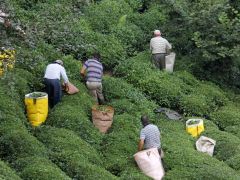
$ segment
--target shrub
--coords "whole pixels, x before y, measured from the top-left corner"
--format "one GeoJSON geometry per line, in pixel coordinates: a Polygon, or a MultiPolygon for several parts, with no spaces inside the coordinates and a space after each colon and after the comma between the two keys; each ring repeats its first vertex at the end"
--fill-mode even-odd
{"type": "Polygon", "coordinates": [[[140,170],[137,166],[136,163],[134,168],[134,165],[133,165],[122,172],[121,171],[120,178],[122,180],[129,180],[127,179],[135,180],[139,180],[139,179],[144,180],[148,180],[152,179],[148,177],[144,174],[140,170]]]}
{"type": "Polygon", "coordinates": [[[228,132],[232,134],[233,134],[239,138],[240,138],[240,133],[239,128],[240,130],[240,125],[236,125],[234,126],[229,126],[224,129],[224,131],[228,132]]]}
{"type": "Polygon", "coordinates": [[[73,179],[87,179],[91,180],[100,179],[106,179],[113,180],[117,179],[116,177],[104,169],[97,165],[81,161],[79,161],[73,156],[72,158],[70,154],[69,155],[57,160],[56,164],[60,167],[73,179]]]}
{"type": "Polygon", "coordinates": [[[110,70],[120,63],[120,62],[126,58],[126,53],[124,48],[122,44],[115,36],[111,35],[107,35],[95,32],[88,32],[90,33],[85,33],[85,35],[84,40],[86,44],[88,44],[84,50],[91,58],[92,53],[96,51],[98,51],[101,55],[101,61],[103,64],[105,69],[110,70]]]}
{"type": "Polygon", "coordinates": [[[233,170],[222,163],[218,162],[212,163],[212,162],[204,165],[203,164],[197,167],[182,167],[174,168],[174,169],[167,172],[165,177],[164,179],[208,179],[237,179],[239,178],[239,174],[233,170]]]}
{"type": "Polygon", "coordinates": [[[239,154],[232,156],[232,157],[224,162],[234,169],[239,171],[240,169],[240,163],[239,165],[240,158],[240,154],[239,154]]]}
{"type": "Polygon", "coordinates": [[[229,133],[216,130],[212,130],[202,133],[206,136],[216,140],[216,145],[214,150],[214,154],[217,159],[225,161],[238,154],[239,154],[240,146],[239,148],[240,139],[233,135],[229,133]]]}
{"type": "Polygon", "coordinates": [[[167,16],[160,6],[158,5],[161,3],[157,3],[159,4],[150,8],[145,12],[143,13],[139,13],[131,14],[130,18],[130,22],[131,22],[139,27],[143,32],[143,38],[142,49],[147,49],[150,47],[145,45],[150,43],[149,42],[151,38],[153,35],[153,31],[156,29],[162,28],[160,30],[165,34],[163,29],[163,25],[166,21],[167,20],[167,16]]]}
{"type": "Polygon", "coordinates": [[[240,115],[237,107],[233,104],[230,104],[221,108],[217,111],[212,113],[211,116],[212,120],[222,129],[224,129],[229,126],[239,125],[240,123],[239,119],[240,115]]]}
{"type": "Polygon", "coordinates": [[[123,80],[118,78],[105,77],[103,83],[103,89],[105,97],[108,100],[114,100],[110,103],[115,107],[116,105],[116,111],[121,111],[121,109],[128,111],[131,111],[131,108],[134,108],[131,113],[135,113],[150,114],[157,106],[154,102],[150,101],[141,91],[135,88],[130,84],[129,84],[123,80]]]}
{"type": "Polygon", "coordinates": [[[116,68],[115,73],[118,76],[124,77],[129,83],[133,83],[136,87],[140,88],[142,91],[148,95],[160,105],[168,107],[172,106],[174,109],[178,104],[178,100],[181,94],[187,92],[188,88],[182,81],[181,79],[178,79],[171,75],[165,72],[160,72],[156,69],[152,69],[150,62],[149,55],[145,52],[146,53],[141,53],[137,56],[133,58],[128,61],[121,64],[116,68]],[[128,69],[128,71],[125,70],[128,69]]]}
{"type": "MultiPolygon", "coordinates": [[[[135,25],[129,23],[127,22],[121,24],[119,23],[118,25],[111,28],[111,34],[112,34],[122,43],[125,50],[128,56],[132,56],[136,54],[141,50],[142,50],[143,39],[143,34],[140,28],[135,25]]],[[[124,18],[128,20],[128,17],[126,16],[121,17],[124,18]]]]}
{"type": "Polygon", "coordinates": [[[94,30],[103,33],[107,33],[109,32],[111,27],[117,25],[120,17],[123,15],[131,13],[132,11],[128,4],[123,0],[118,1],[104,0],[99,3],[97,3],[88,7],[85,12],[85,14],[93,29],[94,30]]]}
{"type": "Polygon", "coordinates": [[[6,164],[2,161],[0,161],[0,177],[1,179],[12,180],[18,180],[22,179],[16,174],[16,172],[12,169],[6,164]]]}
{"type": "Polygon", "coordinates": [[[18,158],[20,158],[30,156],[36,156],[45,157],[47,154],[47,150],[43,144],[39,142],[36,138],[29,133],[25,127],[20,123],[15,123],[20,121],[19,120],[15,120],[14,117],[8,117],[9,119],[4,121],[6,123],[2,123],[0,129],[0,136],[1,134],[0,141],[0,147],[1,157],[11,162],[13,162],[18,158]]]}
{"type": "Polygon", "coordinates": [[[71,156],[78,157],[77,160],[86,161],[100,165],[101,165],[101,162],[100,157],[96,150],[87,143],[84,141],[72,131],[60,128],[56,128],[48,126],[43,126],[38,129],[37,137],[41,142],[45,144],[45,145],[52,153],[53,154],[71,154],[71,156]]]}
{"type": "Polygon", "coordinates": [[[73,57],[69,55],[70,56],[65,56],[62,58],[64,65],[64,66],[66,70],[67,75],[69,79],[73,79],[78,80],[76,79],[81,79],[80,76],[81,78],[80,71],[81,66],[80,62],[74,59],[73,58],[73,57]]]}
{"type": "Polygon", "coordinates": [[[97,148],[101,141],[101,136],[102,136],[99,131],[95,128],[88,118],[86,113],[81,109],[81,107],[78,108],[78,106],[74,106],[59,104],[55,111],[50,114],[48,119],[47,124],[51,125],[55,127],[62,128],[70,129],[76,133],[83,139],[92,145],[97,148]]]}
{"type": "Polygon", "coordinates": [[[14,164],[15,168],[16,168],[20,175],[23,179],[30,179],[43,180],[54,179],[64,180],[68,180],[72,179],[70,178],[54,164],[49,160],[41,157],[33,156],[28,156],[30,157],[22,158],[18,159],[14,164]]]}
{"type": "Polygon", "coordinates": [[[125,170],[129,164],[134,165],[133,154],[136,153],[139,127],[140,123],[139,122],[139,118],[126,114],[121,114],[123,115],[118,115],[114,116],[114,121],[112,129],[112,132],[104,137],[103,142],[101,147],[101,151],[103,154],[104,158],[105,168],[115,175],[120,176],[121,172],[125,170]]]}
{"type": "Polygon", "coordinates": [[[180,98],[179,102],[180,110],[186,115],[200,116],[204,116],[209,115],[212,110],[211,104],[213,106],[212,102],[210,101],[209,103],[208,99],[209,100],[206,96],[197,94],[191,94],[189,95],[184,95],[180,98]]]}
{"type": "MultiPolygon", "coordinates": [[[[209,177],[214,178],[214,177],[218,179],[222,177],[225,179],[228,177],[234,178],[238,178],[239,176],[236,171],[230,168],[224,163],[203,153],[199,152],[194,148],[196,139],[192,138],[191,136],[184,132],[184,124],[181,122],[176,122],[160,119],[162,120],[155,119],[155,123],[160,127],[161,133],[162,146],[165,154],[164,159],[165,169],[167,172],[165,178],[168,179],[204,179],[209,177]],[[219,169],[221,169],[221,174],[218,173],[219,169]],[[178,145],[181,144],[181,146],[178,145]]],[[[216,140],[212,133],[213,131],[221,133],[217,129],[211,122],[207,121],[207,124],[211,124],[211,128],[207,130],[207,136],[216,140]]],[[[227,138],[226,142],[230,140],[227,138]]],[[[220,148],[228,147],[224,146],[220,148]]],[[[219,143],[217,139],[217,144],[219,143]]]]}

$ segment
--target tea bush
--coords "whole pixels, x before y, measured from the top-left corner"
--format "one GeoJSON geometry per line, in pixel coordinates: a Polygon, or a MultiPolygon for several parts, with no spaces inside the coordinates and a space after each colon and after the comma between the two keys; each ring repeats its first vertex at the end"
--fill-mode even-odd
{"type": "Polygon", "coordinates": [[[16,123],[16,119],[15,121],[13,117],[1,124],[0,131],[0,136],[1,134],[0,141],[0,147],[1,157],[6,160],[13,162],[18,158],[26,157],[29,156],[33,156],[46,157],[47,155],[47,151],[46,147],[27,131],[27,129],[20,123],[16,123]]]}
{"type": "Polygon", "coordinates": [[[235,155],[239,154],[239,148],[240,150],[239,142],[240,144],[240,139],[233,135],[229,133],[220,131],[212,130],[213,131],[208,131],[204,133],[206,136],[216,140],[217,143],[216,144],[214,152],[215,156],[217,159],[225,161],[229,159],[235,155]]]}
{"type": "MultiPolygon", "coordinates": [[[[131,24],[128,22],[124,22],[123,24],[119,23],[116,27],[112,27],[111,32],[123,45],[124,48],[128,56],[132,56],[138,53],[141,49],[143,38],[143,34],[140,28],[133,24],[131,24]]],[[[128,17],[127,16],[123,16],[123,18],[125,17],[128,21],[128,17]]]]}
{"type": "Polygon", "coordinates": [[[112,132],[104,137],[103,140],[101,148],[101,152],[103,153],[104,158],[105,168],[115,175],[120,176],[120,173],[123,171],[131,164],[131,166],[134,165],[133,154],[136,153],[137,147],[138,133],[139,129],[137,128],[140,123],[139,122],[139,118],[134,117],[130,115],[124,114],[122,115],[116,115],[114,118],[114,123],[112,128],[112,132]]]}
{"type": "Polygon", "coordinates": [[[196,94],[190,94],[188,95],[184,95],[180,98],[179,102],[180,106],[180,110],[185,114],[187,115],[204,116],[209,115],[210,113],[213,109],[213,103],[211,100],[209,103],[208,99],[209,100],[207,96],[196,94]]]}
{"type": "Polygon", "coordinates": [[[7,164],[2,161],[0,161],[0,177],[1,179],[12,180],[20,180],[21,178],[17,175],[15,171],[8,166],[7,164]]]}
{"type": "Polygon", "coordinates": [[[224,106],[217,111],[212,113],[211,116],[212,121],[218,125],[221,129],[224,129],[228,127],[229,126],[240,125],[240,121],[239,120],[240,114],[238,108],[234,104],[230,104],[226,106],[224,106]]]}
{"type": "Polygon", "coordinates": [[[232,134],[233,134],[239,138],[240,138],[240,134],[239,129],[240,129],[240,125],[236,125],[234,126],[229,126],[224,129],[224,131],[228,132],[232,134]]]}
{"type": "Polygon", "coordinates": [[[105,33],[109,33],[109,32],[111,28],[112,27],[117,25],[120,17],[126,14],[128,14],[132,12],[132,10],[128,4],[123,0],[115,1],[108,0],[104,0],[100,2],[90,6],[86,9],[85,14],[93,29],[94,30],[98,32],[105,33]]]}
{"type": "Polygon", "coordinates": [[[22,158],[18,159],[15,163],[14,161],[14,165],[19,174],[21,178],[26,179],[46,180],[49,179],[69,180],[72,179],[69,177],[54,164],[49,160],[41,157],[33,156],[28,156],[30,157],[22,158]]]}
{"type": "Polygon", "coordinates": [[[101,61],[103,64],[105,69],[110,70],[117,65],[123,60],[126,58],[126,53],[124,48],[122,44],[116,37],[112,35],[108,35],[95,32],[90,32],[85,34],[85,41],[88,45],[89,46],[85,48],[85,52],[91,57],[92,53],[96,51],[98,51],[101,55],[101,61]]]}
{"type": "Polygon", "coordinates": [[[97,147],[101,141],[101,136],[100,132],[96,129],[90,121],[87,115],[81,108],[82,107],[66,105],[66,104],[58,104],[58,108],[54,109],[56,110],[50,114],[48,119],[47,124],[56,127],[69,129],[75,132],[76,133],[83,139],[89,143],[97,148],[97,147]]]}
{"type": "Polygon", "coordinates": [[[239,161],[240,159],[240,154],[239,154],[232,156],[232,157],[224,162],[234,169],[239,171],[240,169],[239,161]]]}
{"type": "Polygon", "coordinates": [[[37,137],[51,152],[51,154],[71,154],[71,156],[78,157],[77,159],[80,160],[84,161],[88,161],[95,164],[101,165],[101,162],[100,157],[96,150],[78,136],[72,131],[66,129],[60,128],[56,128],[48,126],[43,126],[38,129],[37,137]]]}
{"type": "Polygon", "coordinates": [[[140,171],[136,164],[135,163],[135,168],[133,164],[132,167],[129,167],[122,172],[121,173],[119,178],[122,180],[129,180],[127,179],[135,180],[139,180],[139,179],[144,180],[148,180],[152,179],[141,172],[140,171]]]}
{"type": "Polygon", "coordinates": [[[131,113],[137,113],[141,112],[142,114],[146,113],[147,114],[152,113],[153,109],[154,109],[158,106],[157,105],[146,97],[142,92],[130,84],[126,83],[124,80],[117,78],[105,77],[103,83],[103,89],[105,97],[109,102],[111,100],[116,102],[111,102],[115,108],[116,105],[116,111],[121,111],[122,108],[127,111],[130,111],[131,108],[134,108],[131,113]],[[129,101],[130,103],[127,102],[129,101]]]}
{"type": "Polygon", "coordinates": [[[136,25],[142,30],[143,34],[143,42],[141,45],[141,50],[144,50],[149,49],[149,42],[150,40],[153,36],[153,31],[160,28],[160,29],[165,37],[165,35],[168,32],[164,32],[164,25],[167,20],[167,16],[168,16],[162,8],[161,7],[159,2],[158,4],[156,4],[143,13],[139,13],[131,14],[129,18],[130,19],[129,21],[136,25]]]}
{"type": "MultiPolygon", "coordinates": [[[[239,176],[234,170],[230,168],[224,163],[220,161],[205,154],[198,152],[194,147],[195,139],[183,132],[185,131],[182,122],[175,122],[163,119],[159,120],[155,119],[154,122],[159,126],[161,130],[162,140],[162,144],[164,152],[164,159],[165,169],[167,172],[165,178],[168,179],[200,179],[209,177],[213,177],[226,179],[228,177],[234,178],[238,178],[239,176]],[[221,168],[221,174],[217,171],[221,168]],[[181,142],[181,146],[176,142],[181,142]]],[[[218,130],[213,125],[210,127],[216,131],[218,130]]],[[[210,132],[207,136],[213,138],[210,132]]]]}

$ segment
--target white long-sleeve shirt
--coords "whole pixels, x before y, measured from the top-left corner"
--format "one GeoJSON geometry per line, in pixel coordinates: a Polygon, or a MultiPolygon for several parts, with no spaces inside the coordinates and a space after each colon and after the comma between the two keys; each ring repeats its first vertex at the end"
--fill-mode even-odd
{"type": "Polygon", "coordinates": [[[166,53],[167,51],[168,50],[172,48],[171,44],[164,38],[160,37],[162,36],[158,36],[153,38],[152,38],[150,42],[150,49],[152,52],[152,54],[162,53],[166,53]]]}
{"type": "Polygon", "coordinates": [[[65,68],[59,64],[55,63],[51,63],[53,64],[49,64],[46,69],[45,73],[44,78],[51,79],[59,79],[60,81],[61,75],[63,79],[65,83],[66,83],[70,82],[68,80],[68,78],[66,74],[65,68]]]}

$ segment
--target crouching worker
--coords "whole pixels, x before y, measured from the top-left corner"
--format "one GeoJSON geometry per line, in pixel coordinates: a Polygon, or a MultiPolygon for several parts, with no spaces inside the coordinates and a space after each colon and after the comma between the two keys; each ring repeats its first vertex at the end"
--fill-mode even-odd
{"type": "Polygon", "coordinates": [[[148,117],[145,115],[144,114],[141,118],[141,122],[143,126],[140,133],[140,138],[138,146],[138,151],[140,151],[144,149],[157,148],[162,159],[163,153],[161,149],[160,134],[160,132],[157,126],[150,123],[148,117]]]}
{"type": "Polygon", "coordinates": [[[48,95],[49,101],[49,105],[51,108],[55,106],[58,102],[60,102],[62,95],[62,89],[60,79],[62,77],[64,81],[66,87],[68,88],[68,84],[69,82],[68,78],[66,74],[65,68],[63,67],[63,63],[61,60],[57,60],[47,66],[45,72],[44,78],[44,82],[46,87],[46,91],[48,95]]]}
{"type": "Polygon", "coordinates": [[[104,97],[102,91],[102,84],[103,68],[102,64],[100,61],[100,54],[98,53],[94,53],[92,59],[88,59],[84,64],[80,72],[83,77],[87,76],[86,77],[86,84],[89,91],[92,97],[94,97],[95,100],[97,104],[104,104],[104,97]]]}

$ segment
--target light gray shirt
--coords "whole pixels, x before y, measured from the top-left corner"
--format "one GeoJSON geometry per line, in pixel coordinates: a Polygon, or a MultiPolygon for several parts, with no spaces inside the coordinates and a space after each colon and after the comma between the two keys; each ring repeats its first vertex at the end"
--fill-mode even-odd
{"type": "Polygon", "coordinates": [[[154,148],[161,148],[160,137],[160,132],[157,126],[152,124],[150,124],[146,126],[141,130],[140,135],[140,139],[143,140],[144,140],[144,147],[145,149],[154,148]]]}
{"type": "Polygon", "coordinates": [[[63,79],[65,83],[66,83],[70,82],[68,80],[68,78],[66,74],[65,68],[59,64],[55,63],[51,63],[53,64],[49,64],[46,69],[45,73],[44,78],[51,79],[59,79],[60,81],[61,75],[63,79]]]}
{"type": "Polygon", "coordinates": [[[152,38],[150,42],[150,49],[152,52],[152,54],[162,53],[166,53],[167,51],[168,50],[172,48],[171,44],[164,38],[160,37],[162,36],[158,36],[153,38],[152,38]]]}

